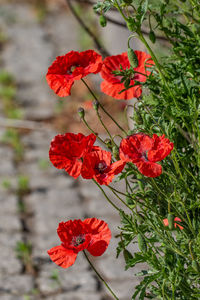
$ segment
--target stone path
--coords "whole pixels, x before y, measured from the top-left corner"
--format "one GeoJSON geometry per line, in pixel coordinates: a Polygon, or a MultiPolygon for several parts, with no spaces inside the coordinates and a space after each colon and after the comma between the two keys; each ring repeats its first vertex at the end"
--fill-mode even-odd
{"type": "MultiPolygon", "coordinates": [[[[46,126],[45,121],[54,117],[56,98],[45,82],[44,76],[48,67],[56,55],[62,54],[73,49],[79,50],[78,37],[78,25],[71,15],[64,10],[50,12],[42,23],[38,22],[35,11],[32,6],[25,3],[5,4],[0,5],[0,27],[7,38],[7,42],[3,47],[0,53],[1,59],[1,66],[14,76],[17,86],[16,102],[23,110],[25,119],[41,122],[41,131],[22,132],[20,136],[20,142],[24,149],[24,154],[21,160],[16,162],[15,153],[8,143],[0,143],[0,183],[4,182],[4,187],[0,186],[0,300],[29,300],[36,299],[59,300],[107,300],[112,299],[102,284],[98,279],[80,253],[75,264],[70,268],[66,270],[59,268],[49,260],[46,250],[60,243],[56,231],[59,222],[74,218],[99,217],[107,222],[113,233],[113,238],[107,251],[102,257],[93,259],[94,263],[121,300],[129,300],[138,281],[134,277],[133,272],[124,272],[124,262],[122,257],[115,259],[115,247],[118,241],[114,238],[119,221],[119,217],[91,181],[75,180],[63,172],[54,168],[48,161],[48,152],[50,141],[57,133],[54,129],[46,126]],[[16,257],[16,247],[20,243],[32,246],[26,257],[26,252],[21,260],[16,257]],[[28,189],[24,193],[19,191],[19,178],[23,175],[29,179],[28,189]],[[9,187],[5,189],[5,179],[9,181],[9,187]]],[[[6,129],[0,128],[1,141],[6,132],[6,129]]],[[[0,108],[0,114],[4,117],[4,111],[1,103],[0,108]]]]}

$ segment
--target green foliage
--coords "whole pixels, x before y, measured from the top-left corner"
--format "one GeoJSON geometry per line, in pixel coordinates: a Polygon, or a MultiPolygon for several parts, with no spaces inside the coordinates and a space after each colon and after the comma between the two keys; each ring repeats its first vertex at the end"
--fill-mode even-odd
{"type": "MultiPolygon", "coordinates": [[[[143,89],[143,94],[134,107],[134,129],[129,134],[143,132],[151,136],[155,133],[159,135],[164,135],[174,143],[174,151],[161,162],[163,172],[161,176],[154,178],[149,178],[139,174],[138,170],[134,164],[129,163],[117,179],[126,181],[126,191],[124,195],[124,200],[130,209],[131,213],[120,212],[121,223],[117,256],[123,253],[127,270],[138,264],[146,262],[149,267],[135,276],[143,276],[142,280],[136,288],[132,299],[200,299],[199,285],[200,279],[200,199],[200,79],[200,6],[198,0],[191,1],[155,0],[142,0],[128,1],[122,0],[120,1],[108,1],[98,2],[94,9],[99,12],[103,9],[104,13],[113,8],[117,8],[125,21],[129,30],[135,34],[144,44],[155,63],[149,70],[150,74],[145,82],[135,81],[135,85],[141,85],[143,89]],[[141,31],[141,27],[147,19],[149,23],[149,40],[159,48],[158,30],[166,40],[167,44],[172,54],[159,61],[141,31]],[[131,253],[129,246],[134,243],[138,243],[138,251],[131,253]],[[169,226],[164,226],[163,219],[168,218],[169,226]],[[174,217],[178,217],[182,220],[174,222],[174,217]],[[179,228],[176,224],[183,226],[183,231],[179,228]]],[[[123,91],[133,87],[130,83],[135,74],[135,65],[131,63],[132,59],[132,52],[130,48],[129,52],[131,67],[125,70],[121,68],[113,72],[116,76],[120,76],[125,87],[123,91]]]]}

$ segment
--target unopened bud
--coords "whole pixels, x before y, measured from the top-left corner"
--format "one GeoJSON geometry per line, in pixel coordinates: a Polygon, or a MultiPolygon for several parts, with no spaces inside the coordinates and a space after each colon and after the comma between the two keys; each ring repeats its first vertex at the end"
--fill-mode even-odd
{"type": "Polygon", "coordinates": [[[149,34],[149,38],[153,44],[154,42],[155,44],[156,38],[154,31],[151,30],[149,34]]]}
{"type": "Polygon", "coordinates": [[[112,149],[113,155],[116,160],[119,160],[119,150],[117,146],[113,146],[112,149]]]}
{"type": "Polygon", "coordinates": [[[78,109],[78,113],[81,119],[83,119],[85,115],[85,112],[83,108],[81,107],[79,108],[78,109]]]}
{"type": "Polygon", "coordinates": [[[99,107],[99,102],[96,100],[94,100],[93,103],[93,107],[97,112],[99,107]]]}
{"type": "Polygon", "coordinates": [[[107,24],[107,20],[105,16],[104,15],[100,15],[99,22],[102,27],[105,27],[107,24]]]}
{"type": "Polygon", "coordinates": [[[136,68],[138,65],[138,60],[137,56],[132,48],[129,47],[127,51],[128,58],[131,66],[134,68],[136,68]]]}

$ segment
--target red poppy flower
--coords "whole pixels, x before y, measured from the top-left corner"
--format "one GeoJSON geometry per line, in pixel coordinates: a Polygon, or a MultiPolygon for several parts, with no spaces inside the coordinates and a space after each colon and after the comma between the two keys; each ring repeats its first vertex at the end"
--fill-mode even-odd
{"type": "Polygon", "coordinates": [[[49,156],[50,160],[55,167],[59,169],[64,169],[72,177],[76,178],[80,175],[82,164],[81,158],[85,156],[87,152],[91,151],[91,150],[96,139],[96,137],[93,133],[88,136],[85,136],[80,133],[76,134],[70,133],[66,133],[63,135],[58,135],[52,140],[49,152],[49,156]]]}
{"type": "Polygon", "coordinates": [[[87,50],[82,52],[72,51],[62,56],[58,56],[51,66],[50,66],[46,75],[46,78],[49,85],[54,91],[58,96],[63,97],[70,95],[70,91],[75,79],[76,81],[86,76],[91,73],[97,73],[101,70],[102,64],[102,58],[99,54],[92,50],[87,50]]]}
{"type": "MultiPolygon", "coordinates": [[[[176,229],[177,226],[182,230],[185,228],[183,227],[175,222],[174,222],[174,226],[176,229]]],[[[165,226],[169,226],[169,223],[167,218],[162,220],[164,221],[163,222],[165,226]]],[[[182,222],[182,220],[180,218],[176,217],[175,216],[174,221],[175,221],[182,222]]]]}
{"type": "MultiPolygon", "coordinates": [[[[133,87],[119,94],[119,92],[125,89],[124,83],[121,83],[121,76],[115,76],[112,71],[120,70],[120,66],[125,70],[130,68],[129,60],[126,52],[119,55],[112,56],[104,58],[103,65],[101,71],[101,75],[104,80],[101,84],[101,90],[106,94],[116,99],[123,99],[128,100],[134,97],[140,97],[142,92],[141,86],[139,85],[133,87]]],[[[138,59],[138,66],[133,70],[147,75],[147,76],[151,73],[144,68],[149,67],[154,63],[152,60],[150,55],[144,52],[135,50],[135,53],[138,59]]],[[[136,80],[142,82],[146,82],[146,76],[136,73],[130,82],[130,85],[134,85],[136,80]]]]}
{"type": "Polygon", "coordinates": [[[87,154],[84,158],[84,159],[81,172],[82,177],[86,179],[90,179],[94,178],[100,185],[107,185],[113,180],[114,176],[120,173],[123,169],[126,163],[120,160],[113,163],[112,162],[112,156],[110,152],[103,150],[99,147],[94,147],[92,152],[87,153],[87,154]]]}
{"type": "Polygon", "coordinates": [[[77,256],[78,252],[86,249],[94,256],[100,256],[104,253],[108,246],[111,238],[111,232],[107,224],[102,220],[94,218],[88,218],[83,221],[79,219],[77,220],[70,220],[66,222],[60,222],[57,231],[59,237],[61,241],[61,245],[54,247],[47,251],[52,261],[61,267],[67,268],[74,264],[77,256]]]}
{"type": "Polygon", "coordinates": [[[129,136],[121,141],[119,153],[120,153],[120,157],[123,161],[130,162],[134,163],[142,174],[149,177],[156,177],[162,174],[162,166],[156,163],[157,162],[163,160],[173,149],[173,143],[168,140],[164,135],[158,137],[155,133],[152,138],[145,134],[140,133],[129,136]]]}

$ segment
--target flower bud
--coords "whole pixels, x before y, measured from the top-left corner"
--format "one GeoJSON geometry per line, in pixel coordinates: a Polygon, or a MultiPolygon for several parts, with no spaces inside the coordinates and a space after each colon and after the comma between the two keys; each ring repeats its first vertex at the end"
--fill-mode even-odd
{"type": "Polygon", "coordinates": [[[156,38],[154,31],[151,30],[149,34],[149,38],[153,44],[154,42],[155,44],[156,38]]]}
{"type": "Polygon", "coordinates": [[[107,20],[105,16],[104,15],[100,15],[99,22],[102,27],[105,27],[107,24],[107,20]]]}
{"type": "Polygon", "coordinates": [[[85,115],[85,112],[83,108],[81,107],[79,108],[78,109],[78,113],[81,119],[83,119],[85,115]]]}
{"type": "Polygon", "coordinates": [[[93,103],[93,107],[97,112],[99,107],[99,102],[96,100],[94,100],[93,103]]]}
{"type": "Polygon", "coordinates": [[[134,68],[136,68],[138,65],[138,60],[137,56],[133,50],[132,48],[128,47],[128,48],[127,52],[129,61],[131,66],[134,68]]]}

